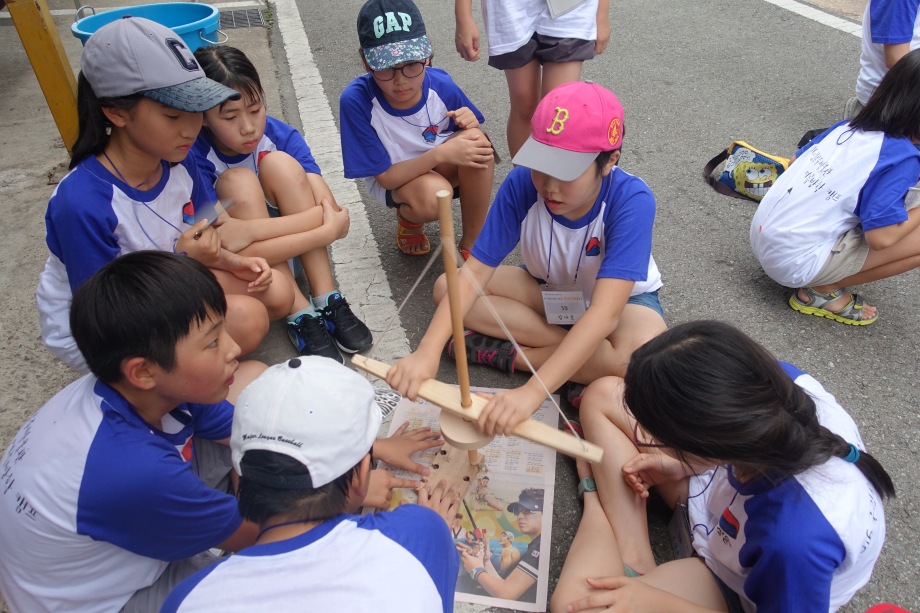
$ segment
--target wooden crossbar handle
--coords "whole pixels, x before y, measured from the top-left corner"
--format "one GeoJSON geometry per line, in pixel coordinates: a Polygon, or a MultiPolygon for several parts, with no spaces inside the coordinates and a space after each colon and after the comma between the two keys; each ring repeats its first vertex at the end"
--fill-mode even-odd
{"type": "MultiPolygon", "coordinates": [[[[597,445],[581,440],[576,437],[537,421],[529,419],[520,424],[514,429],[513,434],[520,437],[552,448],[559,452],[595,463],[601,462],[604,450],[597,445]]],[[[488,401],[483,397],[472,395],[472,406],[465,408],[461,406],[459,391],[456,387],[430,378],[421,384],[418,395],[422,398],[453,414],[473,421],[477,420],[488,401]]],[[[391,365],[356,353],[352,358],[352,365],[381,379],[385,379],[387,373],[391,365]]]]}

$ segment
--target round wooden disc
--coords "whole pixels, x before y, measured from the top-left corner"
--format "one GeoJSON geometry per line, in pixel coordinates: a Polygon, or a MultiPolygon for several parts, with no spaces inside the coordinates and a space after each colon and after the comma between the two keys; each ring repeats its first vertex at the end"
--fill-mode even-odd
{"type": "Polygon", "coordinates": [[[440,426],[441,434],[447,443],[456,448],[466,450],[472,450],[481,448],[489,444],[493,438],[482,433],[478,430],[475,424],[449,412],[442,410],[440,416],[440,426]]]}

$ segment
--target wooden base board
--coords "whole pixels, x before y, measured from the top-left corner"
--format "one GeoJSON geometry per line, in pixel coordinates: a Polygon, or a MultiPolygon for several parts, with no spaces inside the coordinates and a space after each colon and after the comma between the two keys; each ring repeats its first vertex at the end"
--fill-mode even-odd
{"type": "Polygon", "coordinates": [[[477,479],[481,470],[485,470],[484,465],[474,465],[470,463],[467,451],[456,448],[448,444],[444,444],[433,461],[429,475],[423,479],[433,488],[442,480],[455,489],[461,498],[465,497],[470,487],[477,479]]]}

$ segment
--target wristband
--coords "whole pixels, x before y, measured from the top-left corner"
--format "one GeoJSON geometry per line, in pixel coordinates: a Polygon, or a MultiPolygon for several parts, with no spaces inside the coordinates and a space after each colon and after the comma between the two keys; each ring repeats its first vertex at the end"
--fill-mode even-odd
{"type": "Polygon", "coordinates": [[[477,579],[480,574],[485,572],[485,568],[483,567],[477,567],[469,571],[470,576],[475,582],[477,579]]]}

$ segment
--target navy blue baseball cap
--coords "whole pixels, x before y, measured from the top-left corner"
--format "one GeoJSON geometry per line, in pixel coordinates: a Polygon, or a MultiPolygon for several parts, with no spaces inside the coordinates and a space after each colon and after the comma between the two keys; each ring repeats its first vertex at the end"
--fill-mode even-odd
{"type": "Polygon", "coordinates": [[[405,62],[424,60],[432,56],[432,50],[421,13],[411,0],[369,0],[362,6],[357,19],[358,38],[366,61],[371,70],[383,70],[405,62]]]}

